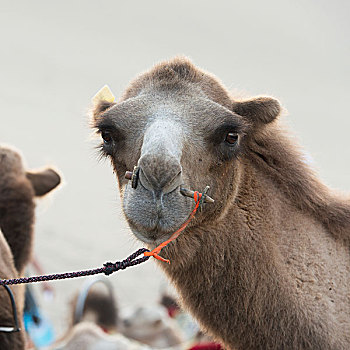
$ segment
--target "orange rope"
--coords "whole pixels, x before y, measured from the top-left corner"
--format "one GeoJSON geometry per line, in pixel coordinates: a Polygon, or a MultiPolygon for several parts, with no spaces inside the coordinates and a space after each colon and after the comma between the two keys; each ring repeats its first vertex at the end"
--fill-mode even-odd
{"type": "Polygon", "coordinates": [[[162,249],[172,241],[176,239],[179,235],[186,227],[193,218],[196,212],[199,207],[202,196],[202,194],[195,190],[194,195],[195,207],[191,213],[186,221],[182,224],[180,228],[173,233],[170,238],[162,243],[150,252],[146,251],[145,253],[144,251],[144,256],[151,256],[158,260],[169,263],[170,265],[170,260],[164,258],[158,255],[162,249]]]}

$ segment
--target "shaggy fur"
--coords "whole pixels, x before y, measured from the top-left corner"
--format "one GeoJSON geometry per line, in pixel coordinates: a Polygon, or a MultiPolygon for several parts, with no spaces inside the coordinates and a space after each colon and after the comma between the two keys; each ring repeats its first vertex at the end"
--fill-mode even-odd
{"type": "Polygon", "coordinates": [[[56,187],[60,182],[60,177],[54,170],[50,169],[34,172],[25,171],[23,167],[21,158],[17,152],[5,147],[0,147],[0,227],[11,249],[17,271],[22,274],[26,263],[29,261],[33,234],[34,214],[35,205],[34,197],[44,195],[56,187]]]}
{"type": "Polygon", "coordinates": [[[94,125],[100,133],[110,131],[111,141],[103,143],[102,150],[111,160],[119,181],[125,215],[135,235],[152,247],[168,236],[192,206],[176,191],[166,194],[144,188],[141,176],[138,188],[133,189],[124,177],[125,170],[129,170],[148,154],[144,150],[148,139],[161,144],[161,151],[157,153],[159,162],[153,157],[153,171],[158,173],[170,168],[162,154],[169,154],[176,138],[180,156],[171,160],[181,165],[183,182],[186,187],[199,190],[210,184],[210,194],[215,200],[214,205],[206,205],[181,235],[160,253],[171,261],[170,266],[162,262],[161,266],[179,291],[185,306],[211,334],[231,349],[350,349],[350,259],[349,250],[350,228],[350,201],[334,193],[321,183],[305,161],[294,141],[283,129],[277,120],[281,108],[277,100],[264,96],[241,101],[234,99],[218,81],[182,57],[158,65],[139,77],[129,86],[118,104],[100,103],[95,110],[94,125]],[[160,120],[166,128],[168,122],[178,124],[176,133],[158,128],[159,139],[148,131],[160,120]],[[238,134],[236,145],[228,145],[224,137],[230,132],[238,134]]]}
{"type": "MultiPolygon", "coordinates": [[[[14,265],[12,253],[0,229],[0,279],[7,279],[19,277],[14,265]]],[[[0,348],[6,350],[21,350],[25,348],[25,334],[22,330],[21,332],[7,333],[0,332],[0,348]]],[[[14,327],[13,312],[9,296],[3,287],[0,287],[0,305],[1,309],[0,316],[0,327],[14,327]]],[[[23,331],[23,324],[22,320],[23,316],[24,298],[24,285],[10,286],[15,299],[18,319],[19,321],[19,326],[23,331]]]]}
{"type": "MultiPolygon", "coordinates": [[[[34,211],[34,196],[38,195],[42,196],[50,191],[60,183],[60,177],[54,170],[49,169],[39,172],[26,172],[23,167],[22,161],[20,155],[15,151],[9,148],[0,146],[0,265],[0,278],[5,279],[16,278],[23,275],[24,268],[30,259],[33,237],[34,211]]],[[[23,331],[15,333],[6,333],[0,332],[0,348],[15,350],[25,348],[24,331],[22,321],[24,302],[24,286],[20,285],[10,287],[14,293],[21,330],[23,331]]],[[[0,290],[0,326],[13,326],[13,319],[12,310],[9,298],[6,291],[1,287],[0,290]]]]}

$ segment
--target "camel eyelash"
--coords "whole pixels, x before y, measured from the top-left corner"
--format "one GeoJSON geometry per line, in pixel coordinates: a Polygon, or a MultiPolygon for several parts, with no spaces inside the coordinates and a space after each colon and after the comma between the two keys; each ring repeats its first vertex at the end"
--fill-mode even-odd
{"type": "Polygon", "coordinates": [[[222,161],[228,161],[235,158],[238,158],[241,153],[242,148],[241,146],[241,142],[244,136],[244,126],[236,123],[225,123],[216,128],[208,137],[207,140],[209,147],[216,157],[222,161]]]}
{"type": "Polygon", "coordinates": [[[226,123],[222,125],[221,125],[217,128],[211,134],[208,138],[209,141],[216,145],[218,145],[224,142],[228,134],[236,134],[238,135],[238,139],[241,139],[244,134],[244,130],[243,126],[235,123],[226,123]]]}
{"type": "Polygon", "coordinates": [[[115,127],[112,123],[101,122],[103,123],[100,123],[96,125],[97,133],[99,133],[99,134],[104,131],[112,132],[117,129],[115,127]]]}
{"type": "Polygon", "coordinates": [[[101,125],[97,125],[97,133],[100,135],[103,140],[108,142],[108,140],[106,140],[106,135],[107,137],[109,136],[113,142],[118,143],[124,140],[125,138],[124,134],[119,129],[114,126],[116,125],[108,124],[99,124],[101,125]]]}

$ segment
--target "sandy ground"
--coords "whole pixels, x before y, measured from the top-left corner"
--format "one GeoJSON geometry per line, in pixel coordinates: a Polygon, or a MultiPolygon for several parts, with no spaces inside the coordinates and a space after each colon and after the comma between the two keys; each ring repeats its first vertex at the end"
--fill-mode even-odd
{"type": "MultiPolygon", "coordinates": [[[[121,213],[117,184],[108,163],[98,161],[88,124],[87,112],[91,98],[100,87],[108,83],[117,97],[129,80],[158,61],[180,54],[190,56],[195,63],[220,77],[229,88],[249,94],[270,94],[280,99],[289,113],[286,119],[290,129],[313,158],[322,178],[332,187],[345,191],[350,191],[349,135],[350,120],[348,109],[350,91],[349,76],[349,1],[344,1],[215,1],[93,1],[21,1],[11,2],[0,0],[0,142],[14,145],[23,151],[29,167],[33,168],[51,164],[59,168],[64,177],[64,184],[58,192],[38,204],[35,250],[47,273],[70,271],[100,266],[106,261],[122,259],[142,245],[131,236],[121,213]]],[[[157,301],[164,278],[153,261],[144,265],[121,272],[110,277],[122,306],[157,301]]],[[[55,297],[52,301],[42,300],[42,305],[59,334],[65,329],[68,303],[73,294],[84,281],[80,280],[54,282],[55,297]]]]}

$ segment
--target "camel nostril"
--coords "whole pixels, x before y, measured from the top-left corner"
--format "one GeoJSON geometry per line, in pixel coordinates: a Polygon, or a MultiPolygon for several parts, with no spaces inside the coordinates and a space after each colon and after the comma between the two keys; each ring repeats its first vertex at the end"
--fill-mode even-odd
{"type": "MultiPolygon", "coordinates": [[[[163,154],[148,154],[144,155],[139,159],[138,164],[137,172],[135,175],[135,168],[133,174],[133,178],[136,177],[136,178],[144,188],[152,192],[161,192],[164,194],[171,192],[182,184],[182,169],[178,160],[166,152],[163,154]]],[[[130,173],[126,172],[125,177],[130,179],[130,173]]]]}
{"type": "Polygon", "coordinates": [[[139,172],[139,179],[142,186],[148,190],[158,194],[158,196],[161,194],[165,194],[169,193],[173,191],[177,188],[183,183],[182,176],[182,172],[180,171],[174,176],[170,178],[169,174],[164,178],[158,179],[154,176],[145,172],[142,167],[139,172]]]}
{"type": "Polygon", "coordinates": [[[163,188],[163,193],[167,193],[171,192],[177,188],[183,183],[182,178],[182,171],[178,171],[180,172],[172,178],[163,188]]]}
{"type": "Polygon", "coordinates": [[[139,176],[140,182],[144,188],[145,188],[150,191],[158,190],[158,186],[156,186],[155,181],[152,181],[152,177],[150,180],[148,177],[146,173],[145,173],[143,168],[142,168],[139,173],[139,176]]]}

